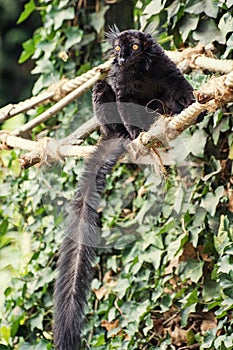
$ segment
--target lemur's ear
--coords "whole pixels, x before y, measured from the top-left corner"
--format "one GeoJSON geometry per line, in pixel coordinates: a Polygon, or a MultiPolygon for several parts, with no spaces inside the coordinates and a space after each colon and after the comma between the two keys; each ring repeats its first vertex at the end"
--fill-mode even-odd
{"type": "Polygon", "coordinates": [[[145,49],[149,47],[153,44],[153,39],[151,35],[147,33],[145,35],[144,43],[144,47],[145,49]]]}
{"type": "Polygon", "coordinates": [[[115,40],[118,36],[120,32],[120,31],[116,25],[115,23],[112,27],[109,27],[109,31],[105,33],[105,34],[107,41],[108,41],[112,44],[113,44],[115,40]]]}

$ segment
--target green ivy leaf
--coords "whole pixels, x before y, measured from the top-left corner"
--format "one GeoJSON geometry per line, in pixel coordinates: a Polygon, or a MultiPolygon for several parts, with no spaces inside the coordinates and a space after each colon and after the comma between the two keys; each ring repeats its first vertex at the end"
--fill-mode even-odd
{"type": "Polygon", "coordinates": [[[31,328],[32,332],[35,328],[42,330],[43,330],[43,314],[41,313],[37,315],[37,316],[30,319],[31,328]]]}
{"type": "Polygon", "coordinates": [[[149,300],[145,300],[144,302],[138,304],[138,305],[134,311],[132,312],[131,317],[132,315],[132,320],[139,322],[140,320],[147,311],[150,303],[149,300]]]}
{"type": "Polygon", "coordinates": [[[226,350],[231,350],[233,348],[232,341],[232,337],[230,337],[230,345],[227,340],[229,336],[227,335],[219,335],[214,342],[214,347],[215,349],[226,350]],[[228,343],[227,347],[225,346],[227,342],[227,345],[228,343]]]}
{"type": "MultiPolygon", "coordinates": [[[[188,316],[189,318],[190,313],[194,313],[196,310],[197,301],[195,298],[195,301],[190,300],[190,304],[191,305],[182,307],[181,314],[181,326],[183,327],[187,326],[188,320],[188,316]]],[[[196,289],[195,289],[193,294],[195,293],[196,295],[196,289]]],[[[193,297],[194,296],[190,297],[193,298],[193,297]]]]}
{"type": "Polygon", "coordinates": [[[211,330],[213,329],[209,330],[204,334],[204,340],[200,348],[202,350],[207,349],[211,349],[211,344],[212,346],[214,339],[215,341],[217,329],[211,330]]]}
{"type": "Polygon", "coordinates": [[[100,347],[98,346],[104,345],[106,344],[105,337],[105,336],[103,333],[97,336],[99,337],[93,342],[93,346],[96,347],[100,347]]]}
{"type": "Polygon", "coordinates": [[[103,6],[101,10],[99,12],[95,12],[90,15],[90,23],[96,31],[98,34],[104,28],[105,20],[104,16],[109,7],[110,6],[103,6]]]}
{"type": "Polygon", "coordinates": [[[31,72],[32,74],[36,74],[43,73],[43,74],[50,73],[53,71],[53,63],[45,58],[46,57],[42,57],[41,59],[37,61],[37,65],[36,66],[31,72]]]}
{"type": "Polygon", "coordinates": [[[216,18],[218,14],[218,7],[216,3],[216,0],[198,0],[200,1],[194,0],[189,0],[186,5],[185,11],[192,14],[200,14],[203,12],[208,16],[214,18],[216,18]]]}
{"type": "Polygon", "coordinates": [[[5,220],[4,218],[0,224],[0,236],[5,235],[5,234],[7,231],[9,223],[7,218],[5,218],[5,220]]]}
{"type": "Polygon", "coordinates": [[[204,262],[202,260],[198,260],[190,259],[186,262],[184,262],[180,263],[179,268],[179,272],[180,276],[184,279],[190,279],[192,282],[197,283],[200,279],[202,277],[203,271],[204,262]]]}
{"type": "Polygon", "coordinates": [[[64,30],[65,33],[67,38],[65,45],[65,50],[67,50],[76,44],[80,43],[82,39],[83,35],[83,31],[76,27],[69,27],[64,30]]]}
{"type": "Polygon", "coordinates": [[[226,39],[222,34],[222,33],[218,28],[215,21],[213,19],[209,18],[208,19],[202,20],[199,24],[197,29],[193,34],[193,36],[194,40],[199,41],[202,45],[207,45],[216,41],[222,44],[225,44],[226,40],[226,39]]]}
{"type": "Polygon", "coordinates": [[[220,223],[217,235],[215,236],[214,237],[214,244],[215,248],[219,255],[222,255],[226,248],[228,248],[231,243],[231,239],[229,236],[228,229],[229,221],[227,217],[225,217],[222,215],[220,219],[220,223]]]}
{"type": "Polygon", "coordinates": [[[213,169],[214,170],[202,177],[202,181],[206,182],[207,181],[210,179],[215,175],[219,173],[220,173],[221,169],[222,169],[221,166],[220,161],[215,159],[214,157],[211,157],[209,163],[211,170],[213,169]]]}
{"type": "Polygon", "coordinates": [[[164,293],[161,298],[160,306],[162,311],[164,312],[168,311],[170,306],[171,306],[173,301],[171,295],[167,294],[164,293]]]}
{"type": "Polygon", "coordinates": [[[11,332],[10,327],[4,326],[3,325],[0,329],[0,334],[3,339],[8,343],[10,338],[11,332]]]}
{"type": "Polygon", "coordinates": [[[116,287],[115,286],[114,291],[118,293],[119,300],[120,299],[122,299],[125,295],[127,290],[130,286],[130,282],[129,280],[124,278],[124,279],[119,280],[116,287]]]}
{"type": "Polygon", "coordinates": [[[209,275],[207,275],[204,280],[203,287],[203,298],[205,303],[208,303],[215,299],[219,294],[219,282],[218,284],[215,280],[211,279],[211,276],[209,275]]]}
{"type": "Polygon", "coordinates": [[[224,344],[226,348],[226,350],[232,349],[233,347],[233,335],[227,335],[225,340],[224,343],[224,344]]]}
{"type": "Polygon", "coordinates": [[[11,131],[21,126],[25,123],[25,119],[24,114],[19,114],[10,119],[5,121],[3,125],[3,127],[6,131],[7,130],[11,131]]]}
{"type": "Polygon", "coordinates": [[[22,314],[13,321],[11,329],[11,336],[13,339],[16,334],[18,330],[20,323],[20,322],[25,316],[26,315],[22,314]]]}
{"type": "Polygon", "coordinates": [[[181,6],[181,4],[180,0],[176,0],[172,2],[171,5],[170,5],[166,8],[167,12],[167,21],[170,22],[171,18],[176,15],[177,15],[178,12],[181,6]]]}
{"type": "Polygon", "coordinates": [[[172,260],[177,254],[181,254],[181,251],[184,246],[185,242],[189,241],[188,240],[188,235],[185,233],[182,234],[175,238],[177,239],[172,238],[171,242],[170,240],[169,242],[169,234],[167,237],[168,242],[167,243],[167,254],[169,258],[169,260],[172,260]]]}
{"type": "Polygon", "coordinates": [[[27,60],[34,54],[35,48],[34,42],[33,39],[30,39],[26,41],[22,44],[24,50],[21,54],[18,61],[20,64],[25,62],[27,60]]]}
{"type": "Polygon", "coordinates": [[[66,5],[67,7],[67,3],[68,4],[70,0],[60,0],[59,3],[58,8],[60,9],[65,7],[66,5]]]}
{"type": "Polygon", "coordinates": [[[143,328],[143,333],[145,337],[151,329],[153,329],[154,326],[153,321],[150,315],[146,315],[148,316],[144,319],[144,321],[146,325],[147,326],[143,328]]]}
{"type": "Polygon", "coordinates": [[[72,20],[74,17],[75,15],[73,6],[68,8],[64,9],[57,11],[59,10],[54,10],[52,18],[53,18],[54,28],[55,31],[62,27],[63,22],[66,20],[72,20]]]}
{"type": "Polygon", "coordinates": [[[194,289],[193,291],[188,294],[187,295],[184,299],[184,306],[182,307],[187,308],[188,308],[194,305],[194,306],[198,303],[199,299],[199,293],[197,289],[194,289]]]}
{"type": "Polygon", "coordinates": [[[46,54],[46,56],[51,55],[51,53],[55,50],[57,46],[57,42],[59,41],[59,35],[56,35],[54,39],[54,40],[51,41],[46,39],[39,42],[37,46],[37,50],[41,53],[42,52],[46,54]]]}
{"type": "Polygon", "coordinates": [[[24,10],[21,14],[17,22],[17,24],[19,24],[26,20],[30,15],[36,8],[34,1],[35,0],[31,0],[26,4],[24,6],[24,10]]]}
{"type": "Polygon", "coordinates": [[[229,9],[232,5],[233,7],[233,0],[226,0],[226,4],[229,9]]]}
{"type": "Polygon", "coordinates": [[[183,202],[184,204],[184,195],[185,195],[183,186],[181,185],[183,184],[179,184],[179,186],[176,193],[176,198],[173,209],[174,209],[174,210],[177,214],[181,213],[183,202]]]}
{"type": "Polygon", "coordinates": [[[229,256],[224,255],[220,260],[218,263],[218,272],[220,272],[228,274],[232,271],[233,271],[233,267],[232,260],[229,256]]]}
{"type": "Polygon", "coordinates": [[[217,143],[222,132],[229,130],[229,125],[230,121],[228,117],[224,117],[224,119],[223,117],[215,128],[214,128],[212,136],[213,140],[215,145],[217,145],[217,143]]]}
{"type": "Polygon", "coordinates": [[[204,198],[202,200],[200,204],[200,206],[206,210],[213,218],[214,216],[221,197],[223,197],[224,193],[224,188],[222,185],[215,190],[215,192],[208,192],[204,198]]]}
{"type": "Polygon", "coordinates": [[[6,183],[8,182],[1,184],[1,189],[0,198],[3,197],[10,196],[11,194],[11,188],[10,183],[6,183]]]}
{"type": "Polygon", "coordinates": [[[164,7],[163,0],[153,0],[145,7],[144,12],[145,15],[149,15],[149,16],[160,13],[160,12],[163,8],[164,7]]]}
{"type": "Polygon", "coordinates": [[[232,13],[228,12],[221,17],[221,18],[219,22],[218,26],[221,31],[223,35],[224,36],[226,37],[228,33],[233,31],[233,20],[232,13]]]}
{"type": "Polygon", "coordinates": [[[144,252],[140,254],[139,258],[139,262],[141,262],[141,263],[145,261],[146,262],[153,264],[154,268],[157,269],[159,268],[161,259],[162,256],[164,251],[156,248],[157,247],[151,247],[144,252]]]}
{"type": "Polygon", "coordinates": [[[183,41],[186,41],[190,32],[196,29],[199,21],[199,16],[198,16],[191,14],[185,14],[182,18],[180,22],[179,30],[182,36],[183,41]]]}
{"type": "Polygon", "coordinates": [[[206,142],[207,135],[205,131],[201,129],[196,129],[194,133],[192,135],[188,129],[183,135],[181,140],[183,148],[184,148],[186,153],[191,153],[195,156],[198,157],[202,157],[203,155],[206,142]]]}

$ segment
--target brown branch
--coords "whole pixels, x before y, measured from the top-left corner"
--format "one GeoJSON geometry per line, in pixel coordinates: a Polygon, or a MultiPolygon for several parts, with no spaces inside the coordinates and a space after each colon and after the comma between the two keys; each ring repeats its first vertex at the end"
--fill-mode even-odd
{"type": "Polygon", "coordinates": [[[64,159],[68,157],[87,158],[95,150],[95,146],[73,146],[68,144],[66,145],[60,145],[59,141],[52,139],[48,139],[45,145],[41,149],[41,145],[43,145],[43,142],[37,142],[37,145],[35,145],[35,151],[30,152],[25,155],[22,155],[19,159],[22,168],[26,169],[38,163],[43,164],[49,164],[60,161],[64,161],[64,159]]]}
{"type": "Polygon", "coordinates": [[[83,124],[77,129],[69,135],[60,141],[62,145],[62,143],[76,144],[76,140],[82,139],[86,139],[91,133],[99,128],[99,123],[96,117],[93,117],[87,121],[83,124]]]}

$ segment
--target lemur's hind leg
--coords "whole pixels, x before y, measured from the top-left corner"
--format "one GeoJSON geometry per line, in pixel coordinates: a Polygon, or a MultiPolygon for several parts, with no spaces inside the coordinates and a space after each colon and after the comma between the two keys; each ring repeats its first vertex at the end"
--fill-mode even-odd
{"type": "Polygon", "coordinates": [[[112,138],[119,137],[128,138],[129,136],[128,132],[122,123],[122,121],[117,108],[116,101],[116,97],[114,92],[111,87],[106,80],[98,80],[94,86],[93,91],[93,100],[94,112],[101,125],[101,131],[104,136],[108,138],[112,138]]]}

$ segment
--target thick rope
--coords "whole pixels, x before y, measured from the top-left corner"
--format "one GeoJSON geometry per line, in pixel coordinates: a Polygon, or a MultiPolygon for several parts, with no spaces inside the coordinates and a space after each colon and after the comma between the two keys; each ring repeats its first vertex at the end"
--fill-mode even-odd
{"type": "Polygon", "coordinates": [[[31,120],[17,129],[15,129],[12,133],[13,135],[18,136],[23,134],[31,130],[38,125],[46,121],[56,114],[61,110],[67,105],[72,102],[87,91],[94,85],[96,81],[102,77],[102,72],[101,74],[100,70],[98,74],[91,76],[93,77],[72,91],[62,99],[60,100],[55,104],[37,117],[31,120]]]}
{"type": "Polygon", "coordinates": [[[225,85],[228,86],[229,88],[233,88],[233,72],[229,73],[231,74],[228,74],[227,78],[226,76],[225,85]]]}
{"type": "Polygon", "coordinates": [[[28,110],[40,104],[46,103],[46,101],[50,100],[53,96],[53,92],[49,91],[46,91],[37,96],[31,98],[21,102],[17,104],[9,104],[4,107],[0,109],[0,123],[2,123],[6,120],[14,116],[27,111],[28,110]]]}
{"type": "Polygon", "coordinates": [[[179,114],[173,117],[171,121],[169,123],[167,127],[168,131],[169,139],[173,139],[174,138],[180,133],[188,127],[194,123],[198,115],[206,109],[206,106],[197,102],[195,102],[179,114]]]}
{"type": "MultiPolygon", "coordinates": [[[[73,79],[69,80],[66,78],[61,79],[60,81],[52,85],[44,92],[37,96],[17,104],[10,104],[0,109],[0,123],[20,113],[23,113],[37,105],[51,101],[59,101],[72,91],[84,84],[93,77],[101,72],[106,74],[110,68],[111,64],[111,60],[109,60],[104,63],[73,79]]],[[[196,69],[201,69],[223,73],[230,73],[233,69],[233,60],[221,60],[213,58],[213,54],[209,50],[207,51],[204,47],[200,45],[194,48],[188,48],[180,52],[178,51],[166,51],[166,53],[179,67],[183,72],[187,70],[187,68],[196,69]]]]}
{"type": "Polygon", "coordinates": [[[56,83],[52,85],[48,88],[48,91],[54,91],[54,94],[52,98],[54,101],[58,101],[65,97],[67,94],[79,87],[100,73],[107,73],[107,72],[110,68],[112,60],[109,60],[105,62],[105,63],[98,66],[81,75],[76,77],[76,78],[70,80],[66,79],[64,79],[60,82],[56,83]]]}
{"type": "Polygon", "coordinates": [[[104,63],[75,78],[70,80],[66,78],[64,78],[50,86],[47,91],[43,92],[37,96],[31,98],[21,102],[17,104],[10,104],[0,109],[0,123],[1,123],[10,118],[21,113],[25,112],[34,107],[41,104],[47,103],[51,101],[59,101],[64,98],[70,93],[74,90],[80,87],[92,79],[93,77],[95,82],[95,77],[99,77],[101,73],[101,75],[106,75],[110,67],[112,60],[109,60],[104,63]]]}
{"type": "Polygon", "coordinates": [[[139,157],[144,146],[149,147],[153,146],[158,147],[162,144],[166,144],[171,140],[175,139],[179,134],[191,125],[195,124],[197,116],[202,112],[207,111],[211,112],[229,102],[233,101],[233,71],[227,75],[211,79],[208,83],[204,84],[199,91],[195,92],[199,100],[188,107],[179,114],[169,118],[161,116],[151,128],[148,132],[143,133],[136,139],[129,144],[127,148],[133,159],[137,159],[139,157]]]}
{"type": "Polygon", "coordinates": [[[167,127],[167,134],[169,139],[173,139],[175,137],[189,126],[193,124],[200,113],[206,110],[210,112],[214,111],[226,103],[233,100],[233,72],[228,74],[228,75],[212,79],[208,84],[204,84],[199,91],[197,95],[199,101],[194,103],[184,110],[178,115],[174,116],[169,123],[167,127]],[[204,93],[204,102],[202,99],[202,90],[204,93]],[[208,96],[208,98],[205,97],[208,96]]]}
{"type": "Polygon", "coordinates": [[[197,47],[184,49],[183,51],[166,51],[166,54],[178,65],[182,68],[182,64],[192,69],[198,69],[207,70],[213,72],[219,72],[225,74],[230,73],[233,69],[233,60],[223,59],[216,59],[210,50],[206,50],[204,46],[200,45],[195,46],[197,47]]]}
{"type": "Polygon", "coordinates": [[[194,61],[193,64],[195,69],[199,68],[204,70],[208,70],[212,72],[229,73],[233,70],[233,61],[224,59],[223,60],[219,59],[215,59],[207,57],[202,56],[198,56],[194,61]]]}
{"type": "MultiPolygon", "coordinates": [[[[130,144],[135,145],[136,152],[139,148],[139,144],[150,147],[154,144],[155,148],[163,142],[173,139],[189,126],[193,124],[200,113],[205,110],[209,111],[213,111],[228,102],[233,101],[233,61],[229,60],[217,60],[210,57],[203,57],[203,46],[202,48],[187,49],[182,52],[170,52],[169,56],[177,63],[192,67],[192,68],[205,66],[205,69],[219,71],[225,69],[227,72],[230,68],[232,72],[225,76],[221,76],[217,78],[212,78],[197,91],[195,93],[197,101],[179,114],[175,116],[170,120],[169,118],[161,118],[162,122],[157,124],[130,144]]],[[[71,80],[63,79],[38,96],[17,105],[8,105],[0,110],[0,121],[9,118],[16,114],[16,111],[21,113],[26,110],[44,101],[49,98],[54,100],[58,99],[58,102],[40,115],[14,131],[10,135],[18,136],[29,131],[34,127],[50,118],[65,106],[92,87],[95,82],[106,75],[111,65],[111,60],[110,60],[71,80]]],[[[16,148],[26,149],[32,147],[31,143],[26,144],[19,146],[17,138],[13,139],[1,135],[0,142],[3,148],[11,147],[14,142],[16,148]]],[[[38,151],[31,152],[38,155],[38,151]]],[[[55,157],[50,154],[48,158],[55,157]]],[[[204,54],[212,55],[207,52],[204,52],[204,54]]],[[[41,159],[40,154],[36,159],[41,159]]]]}

